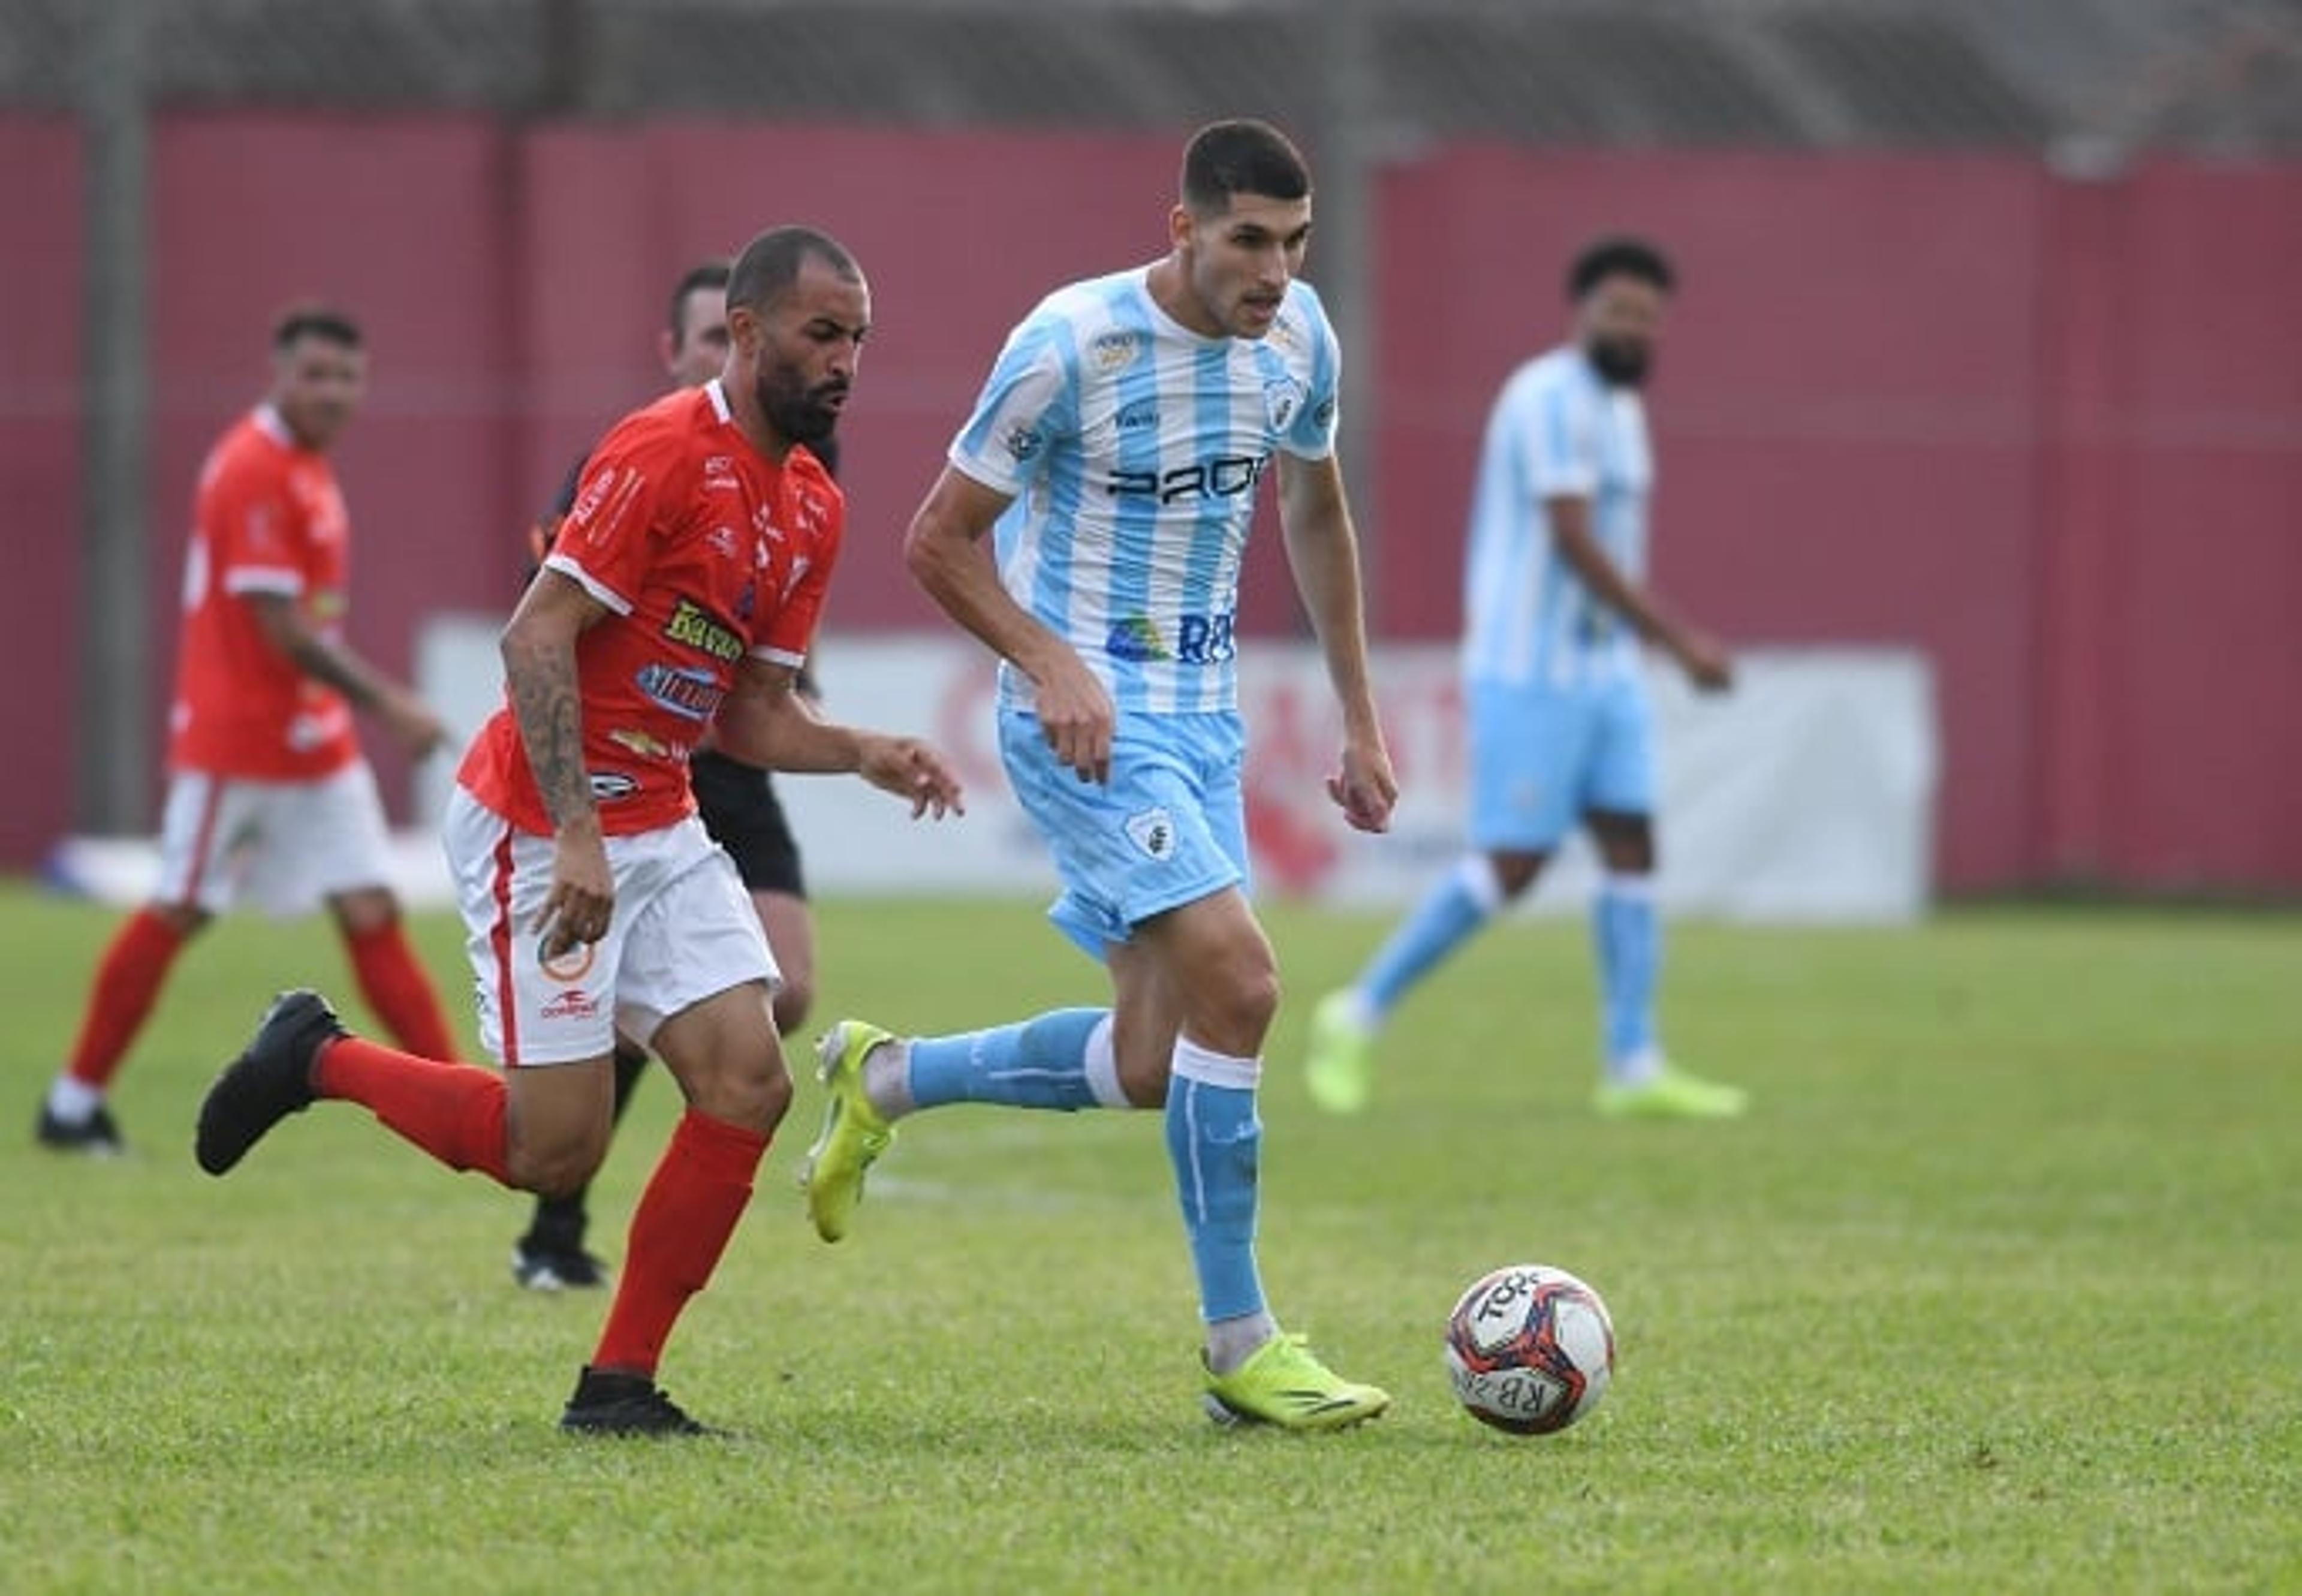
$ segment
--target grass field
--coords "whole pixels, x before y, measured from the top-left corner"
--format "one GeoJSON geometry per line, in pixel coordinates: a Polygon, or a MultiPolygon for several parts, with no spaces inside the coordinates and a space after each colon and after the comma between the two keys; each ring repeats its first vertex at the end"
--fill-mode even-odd
{"type": "MultiPolygon", "coordinates": [[[[111,917],[18,891],[0,893],[0,972],[12,1025],[0,1157],[0,1591],[2297,1591],[2302,1569],[2302,920],[1980,910],[1892,932],[1678,928],[1667,1011],[1676,1053],[1759,1095],[1755,1117],[1732,1127],[1614,1126],[1585,1112],[1594,1024],[1580,928],[1538,920],[1491,934],[1401,1017],[1376,1113],[1349,1123],[1316,1116],[1292,1068],[1309,998],[1355,964],[1384,922],[1279,907],[1269,917],[1291,985],[1267,1088],[1263,1259],[1277,1306],[1341,1368],[1397,1394],[1382,1423],[1327,1439],[1217,1432],[1197,1415],[1191,1285],[1154,1120],[952,1111],[909,1128],[842,1247],[815,1242],[790,1184],[820,1100],[808,1081],[715,1285],[685,1320],[664,1373],[676,1397],[741,1438],[694,1444],[575,1444],[551,1427],[605,1305],[516,1291],[504,1265],[525,1200],[438,1171],[353,1109],[322,1105],[217,1183],[189,1162],[193,1106],[273,986],[305,979],[347,995],[342,961],[321,927],[228,920],[184,964],[114,1097],[137,1156],[105,1165],[37,1154],[27,1133],[111,917]],[[1567,1265],[1607,1294],[1620,1338],[1619,1382],[1595,1416],[1561,1437],[1513,1441],[1454,1410],[1437,1350],[1446,1306],[1483,1268],[1521,1259],[1567,1265]]],[[[1096,979],[1025,905],[827,905],[825,1012],[949,1029],[1095,996],[1096,979]]],[[[599,1189],[609,1253],[673,1112],[663,1080],[649,1081],[599,1189]]],[[[426,919],[424,946],[459,1013],[465,979],[452,926],[426,919]]]]}

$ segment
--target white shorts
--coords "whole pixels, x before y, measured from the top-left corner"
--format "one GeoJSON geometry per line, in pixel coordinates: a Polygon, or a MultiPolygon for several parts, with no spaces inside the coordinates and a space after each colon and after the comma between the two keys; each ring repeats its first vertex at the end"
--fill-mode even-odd
{"type": "Polygon", "coordinates": [[[318,780],[253,780],[187,770],[170,779],[162,821],[157,901],[221,913],[244,896],[272,914],[307,913],[331,895],[391,885],[391,855],[385,819],[373,770],[362,759],[318,780]]]}
{"type": "Polygon", "coordinates": [[[545,963],[533,921],[550,890],[555,847],[551,839],[518,830],[458,786],[449,800],[441,834],[466,926],[482,1046],[508,1068],[560,1064],[609,1054],[618,1031],[644,1047],[664,1021],[730,988],[757,981],[771,992],[781,979],[752,902],[731,860],[692,815],[675,826],[605,840],[617,898],[608,931],[600,941],[545,963]]]}

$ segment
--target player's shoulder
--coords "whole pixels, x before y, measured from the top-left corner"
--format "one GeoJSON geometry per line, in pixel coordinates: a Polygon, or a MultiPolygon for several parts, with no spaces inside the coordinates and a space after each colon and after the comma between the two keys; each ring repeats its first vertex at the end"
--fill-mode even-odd
{"type": "Polygon", "coordinates": [[[822,460],[807,445],[794,446],[786,458],[784,468],[791,495],[802,516],[814,525],[811,529],[837,525],[844,520],[844,493],[822,460]]]}
{"type": "MultiPolygon", "coordinates": [[[[200,483],[204,490],[256,490],[284,483],[301,454],[282,422],[261,407],[239,416],[218,436],[203,464],[200,483]]],[[[324,457],[310,456],[324,465],[324,457]]]]}
{"type": "Polygon", "coordinates": [[[1550,401],[1562,396],[1575,401],[1596,397],[1600,390],[1586,359],[1573,345],[1560,345],[1525,360],[1506,378],[1502,391],[1505,398],[1530,403],[1550,401]]]}

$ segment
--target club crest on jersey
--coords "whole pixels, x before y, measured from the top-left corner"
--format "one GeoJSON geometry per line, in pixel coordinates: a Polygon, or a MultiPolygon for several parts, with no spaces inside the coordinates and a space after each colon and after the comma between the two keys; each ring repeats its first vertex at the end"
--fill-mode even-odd
{"type": "Polygon", "coordinates": [[[1154,861],[1164,861],[1173,856],[1176,844],[1175,828],[1168,811],[1163,808],[1155,807],[1130,816],[1124,823],[1125,833],[1142,853],[1154,861]]]}
{"type": "Polygon", "coordinates": [[[1115,414],[1114,424],[1117,430],[1123,433],[1155,429],[1159,424],[1159,412],[1155,399],[1141,399],[1124,406],[1115,414]]]}
{"type": "Polygon", "coordinates": [[[1100,333],[1090,344],[1090,362],[1096,374],[1107,375],[1122,368],[1135,359],[1142,347],[1142,337],[1134,332],[1113,330],[1100,333]]]}
{"type": "Polygon", "coordinates": [[[1299,384],[1290,378],[1275,380],[1265,384],[1264,392],[1266,413],[1271,427],[1275,431],[1284,432],[1298,410],[1302,395],[1299,384]]]}

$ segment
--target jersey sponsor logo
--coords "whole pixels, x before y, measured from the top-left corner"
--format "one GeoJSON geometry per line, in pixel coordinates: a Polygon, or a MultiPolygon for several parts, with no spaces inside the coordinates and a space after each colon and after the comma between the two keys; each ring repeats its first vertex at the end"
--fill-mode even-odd
{"type": "Polygon", "coordinates": [[[1105,651],[1110,657],[1121,660],[1137,662],[1164,661],[1172,658],[1154,622],[1146,617],[1129,617],[1113,621],[1107,633],[1105,651]]]}
{"type": "Polygon", "coordinates": [[[745,650],[745,642],[733,631],[718,623],[710,613],[690,599],[682,596],[662,628],[662,634],[672,642],[697,649],[720,660],[732,661],[740,659],[745,650]]]}
{"type": "Polygon", "coordinates": [[[1123,368],[1136,358],[1143,347],[1143,340],[1140,334],[1130,331],[1114,330],[1099,334],[1091,343],[1089,349],[1090,362],[1096,373],[1106,375],[1123,368]]]}
{"type": "Polygon", "coordinates": [[[601,467],[584,485],[564,519],[580,524],[590,521],[598,512],[612,490],[618,475],[618,470],[612,466],[601,467]]]}
{"type": "Polygon", "coordinates": [[[1236,657],[1235,618],[1233,612],[1185,614],[1177,618],[1174,644],[1170,646],[1155,621],[1147,617],[1128,617],[1113,621],[1107,631],[1105,650],[1109,657],[1129,662],[1175,662],[1188,664],[1212,664],[1226,662],[1236,657]]]}
{"type": "Polygon", "coordinates": [[[571,987],[560,992],[544,1003],[539,1010],[539,1017],[546,1021],[561,1020],[588,1021],[599,1017],[600,1006],[597,1001],[579,987],[571,987]]]}
{"type": "Polygon", "coordinates": [[[587,773],[588,784],[593,799],[599,802],[613,802],[634,796],[640,791],[640,783],[634,777],[622,772],[594,771],[587,773]]]}
{"type": "Polygon", "coordinates": [[[634,680],[641,692],[649,700],[680,718],[698,722],[708,721],[717,710],[725,693],[712,671],[651,662],[637,672],[634,680]]]}
{"type": "Polygon", "coordinates": [[[682,750],[640,728],[617,728],[606,734],[609,741],[643,759],[668,761],[681,757],[682,750]]]}
{"type": "Polygon", "coordinates": [[[1008,432],[1004,441],[1004,448],[1017,462],[1026,461],[1038,454],[1044,446],[1045,437],[1036,426],[1018,424],[1008,432]]]}
{"type": "Polygon", "coordinates": [[[1337,412],[1337,400],[1330,396],[1319,403],[1315,408],[1313,418],[1315,426],[1323,432],[1333,424],[1337,412]]]}
{"type": "Polygon", "coordinates": [[[1154,861],[1164,861],[1173,856],[1176,844],[1175,829],[1171,816],[1164,808],[1155,807],[1130,816],[1123,824],[1126,834],[1140,851],[1154,861]]]}
{"type": "Polygon", "coordinates": [[[1114,424],[1117,430],[1123,433],[1155,429],[1159,424],[1159,413],[1156,400],[1144,398],[1124,406],[1115,414],[1114,424]]]}
{"type": "Polygon", "coordinates": [[[783,584],[783,597],[787,601],[811,568],[811,561],[809,556],[801,555],[794,558],[783,584]]]}
{"type": "Polygon", "coordinates": [[[1270,458],[1267,453],[1260,456],[1229,455],[1165,470],[1114,470],[1107,483],[1107,491],[1112,497],[1152,497],[1164,505],[1184,501],[1235,497],[1253,491],[1264,473],[1270,458]]]}

